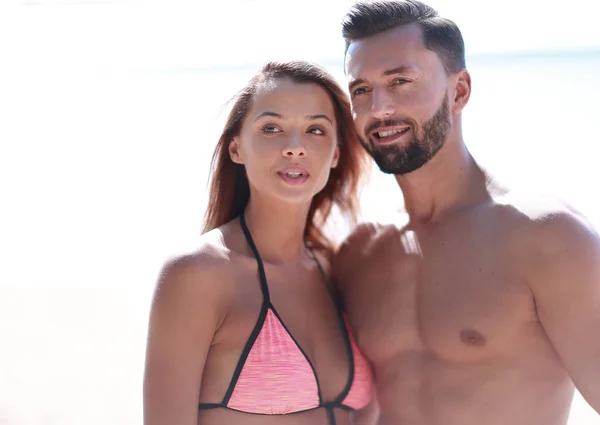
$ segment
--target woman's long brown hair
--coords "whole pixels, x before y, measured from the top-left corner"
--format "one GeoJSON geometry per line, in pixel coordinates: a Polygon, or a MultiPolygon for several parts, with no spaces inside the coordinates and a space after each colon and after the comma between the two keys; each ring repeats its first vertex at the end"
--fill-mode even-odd
{"type": "Polygon", "coordinates": [[[311,247],[332,250],[333,245],[323,232],[323,226],[330,215],[334,206],[352,222],[356,222],[358,210],[358,191],[360,179],[368,164],[367,155],[360,143],[355,132],[349,99],[331,75],[317,65],[302,61],[270,62],[262,67],[239,93],[229,115],[212,157],[211,168],[209,200],[205,215],[203,233],[219,227],[240,215],[245,208],[250,198],[250,189],[244,166],[233,162],[229,155],[229,143],[240,134],[242,123],[252,106],[253,98],[259,86],[266,81],[282,78],[287,78],[296,83],[314,83],[324,88],[332,100],[336,115],[340,155],[337,167],[332,169],[324,189],[314,196],[308,213],[304,239],[311,247]]]}

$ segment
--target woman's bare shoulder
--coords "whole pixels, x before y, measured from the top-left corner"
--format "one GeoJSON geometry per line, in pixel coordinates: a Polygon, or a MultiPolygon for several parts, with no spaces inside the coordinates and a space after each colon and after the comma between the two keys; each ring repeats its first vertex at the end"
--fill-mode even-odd
{"type": "Polygon", "coordinates": [[[234,260],[232,258],[232,252],[226,247],[221,229],[215,229],[203,235],[191,245],[190,244],[166,260],[162,267],[155,291],[155,296],[166,296],[178,298],[190,297],[199,303],[214,302],[224,302],[234,292],[233,283],[234,260]]]}

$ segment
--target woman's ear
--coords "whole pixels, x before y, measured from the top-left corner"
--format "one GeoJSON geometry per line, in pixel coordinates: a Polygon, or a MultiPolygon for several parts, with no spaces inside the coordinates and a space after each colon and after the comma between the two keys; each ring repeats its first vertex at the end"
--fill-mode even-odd
{"type": "Polygon", "coordinates": [[[230,142],[228,146],[229,154],[232,161],[237,164],[243,164],[243,160],[241,155],[240,150],[239,136],[235,136],[230,142]]]}
{"type": "Polygon", "coordinates": [[[340,152],[340,150],[339,145],[336,145],[335,150],[332,161],[331,166],[331,168],[336,168],[339,162],[340,152]]]}

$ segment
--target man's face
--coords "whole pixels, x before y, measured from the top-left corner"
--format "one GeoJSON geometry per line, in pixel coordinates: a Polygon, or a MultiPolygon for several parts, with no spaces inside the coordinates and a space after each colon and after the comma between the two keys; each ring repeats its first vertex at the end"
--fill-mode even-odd
{"type": "Polygon", "coordinates": [[[362,144],[371,155],[383,172],[400,175],[416,170],[425,164],[439,151],[450,133],[452,125],[452,116],[450,112],[449,88],[450,80],[438,55],[424,46],[420,27],[416,24],[410,24],[364,39],[352,42],[347,53],[347,71],[355,125],[362,144]]]}

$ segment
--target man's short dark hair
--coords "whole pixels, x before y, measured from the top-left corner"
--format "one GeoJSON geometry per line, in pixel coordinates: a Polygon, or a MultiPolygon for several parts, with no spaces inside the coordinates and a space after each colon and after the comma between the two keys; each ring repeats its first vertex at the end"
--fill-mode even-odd
{"type": "Polygon", "coordinates": [[[464,42],[458,26],[450,20],[440,17],[435,9],[425,4],[415,0],[360,0],[351,8],[342,21],[343,34],[346,44],[346,52],[352,42],[390,30],[399,26],[417,23],[422,31],[424,44],[426,48],[437,53],[440,58],[447,73],[454,73],[466,68],[464,42]]]}

